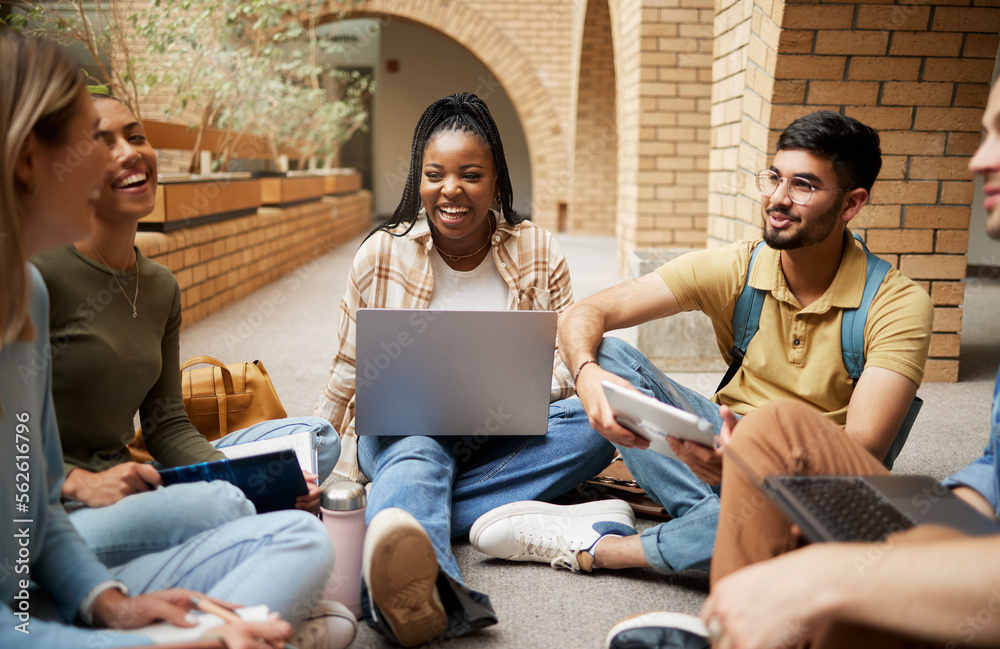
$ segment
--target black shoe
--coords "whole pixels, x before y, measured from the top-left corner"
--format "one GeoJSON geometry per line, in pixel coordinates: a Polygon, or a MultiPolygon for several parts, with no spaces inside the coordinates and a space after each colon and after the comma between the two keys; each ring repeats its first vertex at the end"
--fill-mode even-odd
{"type": "Polygon", "coordinates": [[[710,645],[707,630],[699,618],[685,614],[669,612],[651,612],[628,618],[616,624],[609,632],[607,639],[607,649],[708,649],[710,645]]]}

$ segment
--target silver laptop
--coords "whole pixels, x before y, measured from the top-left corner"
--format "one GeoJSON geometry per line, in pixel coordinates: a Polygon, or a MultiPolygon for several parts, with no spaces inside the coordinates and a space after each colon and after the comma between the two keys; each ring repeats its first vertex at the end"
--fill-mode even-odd
{"type": "Polygon", "coordinates": [[[453,311],[362,308],[357,311],[357,347],[355,428],[358,435],[402,436],[409,435],[446,436],[541,435],[546,433],[557,316],[553,311],[453,311]]]}

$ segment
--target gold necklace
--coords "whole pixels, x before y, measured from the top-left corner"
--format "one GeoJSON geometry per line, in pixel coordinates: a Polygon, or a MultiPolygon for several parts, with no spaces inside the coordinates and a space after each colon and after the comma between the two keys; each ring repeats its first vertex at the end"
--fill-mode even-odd
{"type": "Polygon", "coordinates": [[[440,254],[455,262],[477,255],[490,243],[494,229],[491,213],[488,213],[488,217],[490,225],[490,231],[483,245],[473,252],[465,255],[452,255],[442,250],[435,241],[435,247],[440,254]]]}
{"type": "Polygon", "coordinates": [[[137,299],[139,287],[139,282],[140,260],[136,252],[136,284],[134,296],[132,300],[129,299],[125,291],[125,287],[119,279],[113,269],[104,259],[97,247],[88,239],[88,242],[98,256],[102,263],[106,266],[120,288],[122,292],[123,297],[128,301],[132,308],[132,315],[133,319],[137,319],[137,299]]]}

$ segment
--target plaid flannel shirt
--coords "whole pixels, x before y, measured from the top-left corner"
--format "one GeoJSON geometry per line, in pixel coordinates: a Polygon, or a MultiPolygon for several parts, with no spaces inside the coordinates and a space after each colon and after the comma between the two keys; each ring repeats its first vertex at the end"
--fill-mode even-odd
{"type": "MultiPolygon", "coordinates": [[[[376,232],[362,244],[353,262],[345,295],[341,302],[338,329],[338,348],[331,367],[330,375],[314,413],[328,420],[340,433],[342,454],[329,480],[345,479],[364,481],[357,462],[357,437],[354,429],[356,350],[356,313],[359,308],[427,308],[432,297],[433,283],[430,255],[434,246],[428,222],[422,212],[408,234],[397,237],[383,231],[376,232]]],[[[491,240],[491,258],[510,289],[507,310],[551,310],[562,313],[572,302],[572,288],[567,264],[560,248],[549,232],[527,221],[511,226],[494,211],[498,226],[491,240]]],[[[550,402],[573,395],[572,376],[556,352],[554,356],[550,402]]],[[[394,229],[395,234],[406,231],[407,224],[394,229]]]]}

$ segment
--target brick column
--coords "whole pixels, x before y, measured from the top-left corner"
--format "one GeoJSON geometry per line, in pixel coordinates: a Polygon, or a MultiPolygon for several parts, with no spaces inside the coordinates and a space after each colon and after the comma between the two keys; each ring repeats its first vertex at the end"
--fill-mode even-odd
{"type": "Polygon", "coordinates": [[[678,0],[667,7],[662,2],[647,0],[640,2],[621,2],[615,58],[620,58],[618,88],[619,124],[619,221],[617,229],[620,268],[632,249],[649,247],[703,247],[705,240],[709,143],[713,3],[709,0],[678,0]],[[628,133],[621,132],[623,110],[628,133]]]}

